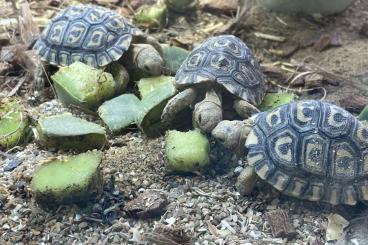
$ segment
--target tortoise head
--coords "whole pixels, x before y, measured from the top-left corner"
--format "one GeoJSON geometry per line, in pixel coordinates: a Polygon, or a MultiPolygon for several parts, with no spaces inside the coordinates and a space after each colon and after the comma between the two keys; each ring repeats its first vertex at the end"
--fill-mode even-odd
{"type": "Polygon", "coordinates": [[[232,150],[235,150],[235,152],[240,153],[244,152],[245,148],[245,142],[248,135],[252,127],[252,122],[248,120],[242,121],[236,121],[238,120],[232,121],[224,120],[219,123],[212,131],[212,136],[218,141],[225,147],[232,150]]]}
{"type": "Polygon", "coordinates": [[[135,62],[136,67],[153,76],[161,75],[164,64],[164,63],[163,59],[160,54],[155,48],[148,44],[136,44],[134,49],[133,50],[133,55],[135,62]]]}

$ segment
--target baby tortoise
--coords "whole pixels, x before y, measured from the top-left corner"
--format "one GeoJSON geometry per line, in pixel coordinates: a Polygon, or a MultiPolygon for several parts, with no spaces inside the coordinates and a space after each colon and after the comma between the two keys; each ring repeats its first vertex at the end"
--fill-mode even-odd
{"type": "MultiPolygon", "coordinates": [[[[133,69],[137,68],[151,75],[160,75],[164,62],[162,56],[162,49],[160,45],[154,38],[144,35],[144,33],[128,22],[125,18],[106,8],[93,5],[84,5],[80,4],[67,7],[54,17],[44,30],[39,38],[33,47],[40,56],[42,60],[50,64],[60,66],[68,66],[74,62],[79,61],[94,67],[99,68],[104,67],[119,60],[124,64],[125,68],[129,69],[133,69]]],[[[121,65],[119,69],[125,69],[121,65]]]]}
{"type": "Polygon", "coordinates": [[[258,111],[256,107],[263,99],[265,94],[265,82],[259,65],[252,54],[249,48],[238,38],[232,35],[223,35],[212,37],[193,50],[181,66],[175,76],[176,86],[179,90],[183,90],[170,100],[164,109],[162,115],[163,122],[170,123],[175,118],[175,114],[194,103],[193,120],[194,125],[205,132],[210,132],[223,119],[222,100],[222,92],[226,91],[236,97],[234,104],[234,109],[241,117],[246,118],[251,114],[258,111]],[[201,102],[197,101],[205,97],[201,102]]]}
{"type": "Polygon", "coordinates": [[[368,201],[368,129],[351,114],[338,106],[325,102],[310,100],[306,100],[283,105],[268,112],[262,112],[243,122],[239,121],[223,121],[213,130],[212,135],[227,147],[239,150],[248,148],[248,165],[238,178],[238,183],[244,183],[239,186],[241,192],[247,195],[251,192],[258,177],[264,180],[283,193],[287,195],[312,201],[321,201],[336,205],[341,204],[354,205],[359,201],[368,201]]]}

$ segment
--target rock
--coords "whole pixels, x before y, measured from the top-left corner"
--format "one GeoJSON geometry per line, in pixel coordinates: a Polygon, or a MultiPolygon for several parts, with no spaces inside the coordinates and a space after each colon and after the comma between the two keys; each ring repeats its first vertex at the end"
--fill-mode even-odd
{"type": "Polygon", "coordinates": [[[105,129],[99,125],[73,116],[69,113],[65,113],[39,119],[37,128],[35,131],[35,135],[40,144],[48,148],[61,149],[70,149],[82,151],[102,148],[107,142],[105,129]]]}
{"type": "Polygon", "coordinates": [[[166,210],[168,203],[167,197],[165,194],[155,191],[145,191],[134,199],[125,204],[124,209],[126,211],[132,215],[142,219],[146,219],[156,217],[162,215],[166,210]]]}
{"type": "Polygon", "coordinates": [[[221,0],[200,0],[199,3],[200,8],[202,8],[202,9],[210,12],[214,12],[222,14],[231,14],[236,12],[239,5],[239,1],[237,0],[229,0],[225,1],[221,0]]]}
{"type": "Polygon", "coordinates": [[[61,204],[80,203],[85,203],[99,195],[102,190],[102,178],[99,167],[102,160],[102,153],[99,151],[92,151],[73,156],[68,156],[60,160],[52,160],[46,163],[42,164],[40,168],[36,171],[32,179],[31,184],[32,195],[40,206],[47,208],[54,208],[61,204]]]}
{"type": "Polygon", "coordinates": [[[165,139],[165,151],[167,159],[167,166],[168,170],[175,172],[188,173],[194,173],[202,171],[210,163],[209,156],[210,147],[209,142],[205,135],[201,134],[199,130],[193,130],[188,132],[170,131],[168,132],[165,139]]]}

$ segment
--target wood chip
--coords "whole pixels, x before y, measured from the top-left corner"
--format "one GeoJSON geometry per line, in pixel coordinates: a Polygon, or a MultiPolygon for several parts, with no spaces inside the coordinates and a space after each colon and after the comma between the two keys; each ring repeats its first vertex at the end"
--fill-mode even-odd
{"type": "Polygon", "coordinates": [[[349,96],[344,98],[340,100],[341,106],[350,112],[353,112],[357,113],[361,112],[364,108],[364,107],[368,105],[368,98],[364,96],[352,95],[354,96],[349,96]]]}
{"type": "Polygon", "coordinates": [[[151,243],[163,245],[177,245],[181,244],[183,245],[187,245],[191,244],[191,237],[185,232],[183,228],[179,227],[170,227],[159,224],[155,227],[153,232],[144,234],[144,240],[145,240],[151,243]]]}
{"type": "Polygon", "coordinates": [[[217,228],[208,220],[206,220],[206,223],[208,227],[208,229],[212,235],[217,236],[219,235],[219,232],[217,228]]]}
{"type": "Polygon", "coordinates": [[[278,56],[284,57],[288,57],[292,55],[294,53],[299,49],[299,44],[295,43],[288,43],[284,45],[279,49],[269,49],[269,53],[270,52],[278,56]]]}
{"type": "Polygon", "coordinates": [[[28,2],[25,2],[20,5],[19,24],[19,29],[22,40],[26,47],[30,47],[38,37],[40,33],[37,25],[34,21],[32,15],[28,2]]]}
{"type": "Polygon", "coordinates": [[[235,13],[238,7],[238,0],[229,0],[225,1],[221,0],[199,0],[199,5],[203,10],[216,13],[225,14],[230,14],[235,13]]]}
{"type": "Polygon", "coordinates": [[[332,46],[340,46],[341,44],[341,43],[336,33],[322,33],[315,41],[313,47],[315,50],[320,52],[332,46]]]}
{"type": "Polygon", "coordinates": [[[287,213],[283,210],[274,210],[266,213],[266,218],[269,224],[270,224],[272,235],[275,237],[286,237],[291,238],[296,235],[296,232],[290,219],[289,218],[287,213]]]}
{"type": "Polygon", "coordinates": [[[136,198],[130,201],[125,205],[124,209],[131,214],[138,217],[138,218],[145,219],[162,215],[165,211],[167,207],[168,203],[167,198],[165,194],[150,190],[147,190],[141,194],[136,198]]]}

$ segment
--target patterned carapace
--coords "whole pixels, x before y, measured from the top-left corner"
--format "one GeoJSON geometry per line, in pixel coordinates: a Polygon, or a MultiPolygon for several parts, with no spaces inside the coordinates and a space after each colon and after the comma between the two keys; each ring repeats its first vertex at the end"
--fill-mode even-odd
{"type": "Polygon", "coordinates": [[[109,9],[92,5],[76,5],[68,7],[55,16],[44,30],[34,46],[42,60],[46,61],[54,65],[61,65],[65,66],[77,61],[85,63],[94,67],[101,67],[106,65],[113,61],[118,60],[129,47],[132,39],[132,35],[136,35],[140,30],[128,23],[125,19],[109,9]]]}
{"type": "Polygon", "coordinates": [[[183,63],[175,76],[178,89],[188,87],[194,84],[205,82],[216,82],[224,87],[231,93],[255,105],[259,104],[263,99],[265,92],[265,82],[259,65],[255,59],[250,49],[238,38],[232,35],[223,35],[209,38],[199,46],[195,48],[183,63]]]}
{"type": "Polygon", "coordinates": [[[256,173],[263,179],[285,194],[304,199],[328,202],[332,204],[348,204],[353,205],[359,200],[368,200],[368,129],[352,115],[338,106],[324,102],[306,100],[283,105],[271,111],[258,114],[255,119],[255,124],[246,142],[246,146],[249,150],[248,155],[249,164],[254,166],[256,173]]]}

